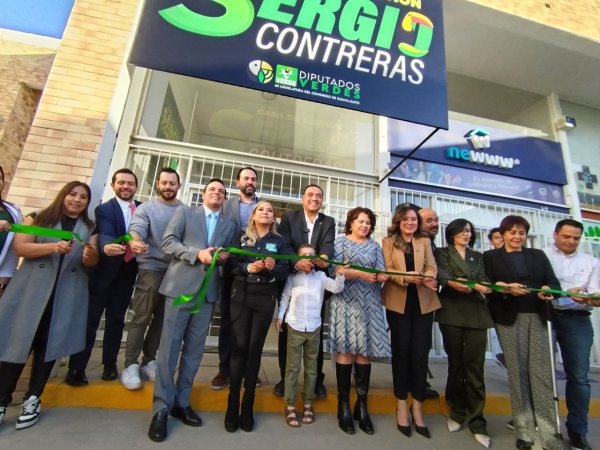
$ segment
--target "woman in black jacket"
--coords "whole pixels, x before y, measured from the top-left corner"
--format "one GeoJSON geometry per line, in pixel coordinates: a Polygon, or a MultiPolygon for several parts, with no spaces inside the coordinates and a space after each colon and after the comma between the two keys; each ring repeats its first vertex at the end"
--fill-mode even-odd
{"type": "Polygon", "coordinates": [[[557,429],[552,383],[553,372],[546,324],[552,309],[548,302],[554,298],[549,294],[531,292],[523,287],[560,289],[560,285],[545,254],[541,250],[524,248],[530,226],[525,218],[518,216],[510,215],[501,220],[500,231],[504,240],[504,247],[484,252],[485,271],[492,282],[504,286],[504,291],[491,293],[489,306],[501,346],[506,358],[515,431],[517,436],[516,447],[520,449],[531,449],[535,439],[537,426],[542,448],[552,450],[566,447],[557,437],[561,431],[557,429]]]}
{"type": "Polygon", "coordinates": [[[234,276],[231,292],[232,353],[230,365],[230,388],[224,428],[229,432],[234,432],[239,427],[246,431],[252,431],[254,426],[253,407],[256,382],[259,373],[262,350],[273,315],[278,293],[278,282],[284,282],[289,272],[289,265],[287,260],[276,260],[268,255],[291,253],[283,237],[276,233],[274,209],[269,202],[260,201],[255,206],[245,231],[234,240],[236,246],[244,250],[267,255],[261,258],[243,255],[232,254],[229,262],[234,276]],[[245,388],[240,411],[240,392],[243,378],[245,388]]]}

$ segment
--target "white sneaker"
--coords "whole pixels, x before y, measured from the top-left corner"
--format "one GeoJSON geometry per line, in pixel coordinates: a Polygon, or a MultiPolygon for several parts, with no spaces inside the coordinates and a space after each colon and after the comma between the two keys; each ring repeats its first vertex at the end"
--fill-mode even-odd
{"type": "Polygon", "coordinates": [[[141,373],[144,378],[151,381],[155,381],[156,375],[157,365],[155,360],[151,361],[145,365],[141,366],[141,373]]]}
{"type": "Polygon", "coordinates": [[[142,382],[140,378],[140,368],[139,364],[132,364],[126,368],[121,372],[120,380],[124,387],[129,390],[134,390],[141,389],[142,385],[142,382]]]}
{"type": "Polygon", "coordinates": [[[449,418],[448,417],[447,424],[448,430],[452,433],[457,432],[461,430],[462,426],[461,424],[449,418]]]}
{"type": "Polygon", "coordinates": [[[491,444],[491,440],[489,436],[488,435],[480,434],[474,434],[475,439],[478,443],[486,448],[490,448],[491,444]]]}
{"type": "Polygon", "coordinates": [[[6,411],[6,407],[2,406],[0,406],[0,425],[3,424],[5,416],[6,411]]]}
{"type": "Polygon", "coordinates": [[[17,430],[28,428],[34,425],[38,420],[41,410],[41,400],[36,396],[31,395],[27,400],[25,400],[22,406],[22,410],[20,415],[17,419],[15,426],[17,430]]]}

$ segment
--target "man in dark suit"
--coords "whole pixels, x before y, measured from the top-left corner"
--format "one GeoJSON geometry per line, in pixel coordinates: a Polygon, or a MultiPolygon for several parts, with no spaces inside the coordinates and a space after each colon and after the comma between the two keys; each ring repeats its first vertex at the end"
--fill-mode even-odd
{"type": "MultiPolygon", "coordinates": [[[[436,249],[435,240],[439,230],[439,219],[437,214],[432,208],[420,208],[418,213],[422,221],[421,231],[425,233],[430,238],[433,252],[436,254],[436,249]]],[[[446,280],[450,278],[448,274],[438,265],[438,282],[441,286],[445,286],[446,280]]],[[[429,399],[435,399],[439,398],[439,393],[431,388],[431,385],[427,381],[426,398],[429,399]]],[[[429,376],[431,377],[431,372],[428,367],[429,376]]]]}
{"type": "MultiPolygon", "coordinates": [[[[229,382],[230,362],[232,347],[230,306],[231,288],[233,277],[230,273],[226,272],[223,278],[220,303],[220,314],[218,347],[219,357],[219,369],[211,384],[212,389],[217,390],[224,389],[229,382]]],[[[223,215],[235,222],[239,230],[245,230],[253,209],[260,199],[255,194],[257,179],[257,172],[252,167],[243,167],[238,171],[235,184],[239,191],[239,197],[228,198],[223,205],[223,215]]],[[[259,377],[256,384],[260,383],[259,377]]]]}
{"type": "MultiPolygon", "coordinates": [[[[334,219],[319,212],[323,203],[323,190],[317,185],[312,184],[305,187],[302,194],[302,204],[303,208],[295,211],[287,212],[282,218],[278,231],[286,240],[289,246],[296,251],[301,244],[310,243],[315,249],[317,254],[329,259],[334,256],[335,223],[334,219]]],[[[282,379],[274,388],[274,394],[278,396],[284,396],[284,383],[287,355],[287,326],[282,326],[278,342],[279,365],[282,379]]],[[[317,379],[315,387],[316,398],[325,398],[327,394],[324,384],[323,361],[323,330],[321,326],[320,346],[317,365],[317,379]]],[[[328,263],[320,259],[312,260],[302,259],[292,263],[294,271],[300,271],[308,272],[314,265],[316,269],[327,271],[328,263]]],[[[320,317],[324,321],[325,302],[324,301],[320,317]]]]}
{"type": "Polygon", "coordinates": [[[95,209],[96,227],[99,235],[100,263],[89,270],[89,305],[86,338],[86,349],[70,357],[68,370],[65,380],[70,386],[82,386],[88,383],[85,371],[95,342],[97,330],[103,313],[105,313],[105,324],[102,360],[104,367],[102,379],[108,381],[116,379],[118,375],[116,363],[124,328],[126,311],[130,302],[137,271],[137,264],[129,247],[123,243],[109,243],[114,239],[126,234],[129,222],[139,202],[133,200],[138,184],[137,176],[130,170],[125,168],[117,170],[113,175],[111,185],[116,197],[100,205],[95,209]]]}
{"type": "MultiPolygon", "coordinates": [[[[219,299],[220,278],[216,270],[209,280],[204,303],[196,314],[191,311],[196,303],[179,306],[172,304],[178,296],[196,293],[206,277],[216,249],[230,246],[237,229],[235,222],[222,216],[221,210],[226,194],[225,186],[220,179],[211,179],[203,190],[203,204],[196,208],[183,206],[176,211],[166,228],[162,245],[163,252],[172,258],[160,287],[160,293],[166,297],[164,319],[157,360],[157,370],[153,400],[153,416],[148,432],[149,438],[158,443],[167,438],[167,420],[169,414],[189,426],[198,427],[202,425],[202,420],[190,405],[190,396],[194,379],[200,365],[215,304],[219,299]]],[[[221,264],[229,257],[227,253],[219,253],[218,259],[221,264]]]]}

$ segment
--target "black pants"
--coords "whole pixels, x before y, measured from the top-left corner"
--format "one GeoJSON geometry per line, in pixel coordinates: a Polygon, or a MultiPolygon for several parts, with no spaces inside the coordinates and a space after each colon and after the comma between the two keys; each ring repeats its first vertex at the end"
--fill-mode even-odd
{"type": "Polygon", "coordinates": [[[103,365],[112,365],[116,364],[124,329],[126,312],[131,300],[134,285],[134,281],[129,273],[123,271],[108,288],[98,292],[90,291],[86,335],[86,346],[84,350],[71,356],[69,362],[69,368],[73,369],[84,370],[88,364],[95,341],[102,314],[105,313],[105,325],[103,341],[102,360],[103,365]]]}
{"type": "Polygon", "coordinates": [[[254,393],[260,367],[262,352],[275,307],[277,290],[274,284],[262,284],[250,285],[236,280],[233,285],[230,309],[231,315],[232,351],[230,365],[230,388],[232,392],[239,392],[243,378],[246,393],[254,393]]]}
{"type": "Polygon", "coordinates": [[[425,401],[428,359],[429,353],[432,343],[432,337],[433,313],[421,314],[418,299],[407,299],[404,315],[390,310],[385,310],[391,335],[392,367],[394,394],[399,400],[406,400],[410,390],[414,399],[421,402],[425,401]]]}
{"type": "MultiPolygon", "coordinates": [[[[28,389],[24,397],[25,400],[33,395],[40,397],[43,392],[56,360],[49,361],[45,361],[46,352],[52,315],[53,303],[53,296],[49,301],[43,314],[33,339],[29,354],[33,353],[32,367],[31,372],[28,389]]],[[[20,363],[0,362],[0,406],[6,406],[10,404],[13,399],[12,395],[17,385],[20,376],[25,366],[25,363],[20,363]]],[[[19,324],[22,326],[27,326],[27,324],[19,324]]]]}
{"type": "Polygon", "coordinates": [[[218,342],[219,364],[219,371],[229,374],[230,372],[230,364],[232,349],[231,313],[230,308],[232,285],[234,277],[230,275],[225,275],[222,280],[221,297],[219,307],[220,312],[219,333],[218,342]]]}
{"type": "MultiPolygon", "coordinates": [[[[282,332],[278,334],[278,361],[282,380],[284,380],[285,376],[287,360],[287,325],[284,321],[282,325],[282,332]]],[[[322,385],[324,382],[323,362],[324,358],[323,343],[323,325],[320,328],[320,337],[319,350],[317,360],[317,373],[316,386],[322,385]]],[[[328,300],[324,300],[322,305],[321,314],[321,323],[323,324],[325,320],[325,307],[327,301],[328,300]]],[[[326,299],[331,295],[326,291],[325,296],[326,299]]]]}
{"type": "Polygon", "coordinates": [[[447,403],[450,407],[450,418],[459,423],[466,424],[472,433],[479,434],[487,434],[487,423],[483,415],[486,394],[484,376],[485,353],[487,341],[487,329],[476,329],[440,324],[440,330],[443,337],[444,347],[448,357],[448,374],[445,394],[447,403]]]}

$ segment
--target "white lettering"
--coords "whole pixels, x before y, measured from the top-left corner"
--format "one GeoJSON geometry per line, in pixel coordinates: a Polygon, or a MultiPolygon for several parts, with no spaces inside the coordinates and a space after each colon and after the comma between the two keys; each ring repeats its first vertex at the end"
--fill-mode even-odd
{"type": "Polygon", "coordinates": [[[297,45],[299,37],[296,29],[287,27],[280,34],[277,40],[277,49],[280,53],[285,54],[289,54],[293,52],[297,45]],[[286,40],[287,36],[291,36],[289,44],[286,49],[284,41],[286,40]]]}
{"type": "Polygon", "coordinates": [[[279,33],[279,29],[276,24],[267,23],[261,27],[258,32],[256,40],[257,46],[261,49],[266,50],[271,49],[274,45],[272,41],[265,43],[263,41],[263,37],[266,31],[270,29],[276,34],[279,33]]]}

